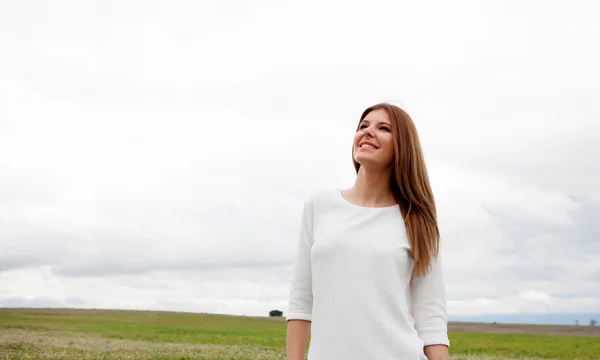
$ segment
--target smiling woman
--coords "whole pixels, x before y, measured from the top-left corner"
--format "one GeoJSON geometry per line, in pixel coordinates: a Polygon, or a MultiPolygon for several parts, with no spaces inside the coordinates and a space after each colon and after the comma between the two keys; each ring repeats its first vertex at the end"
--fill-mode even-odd
{"type": "Polygon", "coordinates": [[[310,333],[309,360],[407,359],[416,360],[447,360],[449,347],[445,292],[439,250],[439,235],[435,204],[415,125],[404,110],[389,104],[379,104],[366,109],[361,116],[353,142],[353,161],[358,176],[350,189],[321,192],[305,203],[289,300],[287,338],[287,360],[303,360],[310,333]]]}

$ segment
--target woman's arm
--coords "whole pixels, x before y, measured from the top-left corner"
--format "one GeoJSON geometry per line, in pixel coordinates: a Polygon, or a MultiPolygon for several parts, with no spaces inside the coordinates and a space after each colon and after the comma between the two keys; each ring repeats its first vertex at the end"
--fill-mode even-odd
{"type": "Polygon", "coordinates": [[[424,347],[424,352],[428,360],[449,360],[449,351],[447,346],[445,345],[430,345],[424,347]]]}
{"type": "Polygon", "coordinates": [[[305,353],[307,346],[311,322],[304,320],[288,320],[287,327],[287,339],[286,350],[287,360],[305,360],[305,353]]]}
{"type": "Polygon", "coordinates": [[[441,258],[439,253],[437,258],[432,260],[432,265],[428,274],[424,276],[416,277],[412,278],[412,294],[413,316],[415,323],[415,327],[424,343],[424,351],[429,360],[447,360],[449,357],[449,341],[447,327],[447,316],[445,286],[444,281],[441,258]]]}
{"type": "Polygon", "coordinates": [[[304,204],[300,229],[300,234],[297,245],[296,256],[292,277],[287,318],[287,342],[286,346],[287,360],[304,360],[312,318],[312,306],[313,302],[312,283],[312,271],[311,260],[313,209],[311,201],[304,204]]]}

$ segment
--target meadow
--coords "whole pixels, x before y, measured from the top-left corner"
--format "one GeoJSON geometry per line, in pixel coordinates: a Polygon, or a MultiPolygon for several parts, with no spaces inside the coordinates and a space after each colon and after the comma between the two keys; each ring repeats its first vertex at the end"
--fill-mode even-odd
{"type": "MultiPolygon", "coordinates": [[[[285,322],[283,318],[268,318],[146,311],[90,310],[58,309],[0,309],[0,359],[141,359],[181,360],[188,359],[219,360],[285,360],[285,322]]],[[[600,332],[597,328],[560,326],[528,326],[456,323],[450,325],[451,351],[451,360],[569,359],[600,360],[600,332]]]]}

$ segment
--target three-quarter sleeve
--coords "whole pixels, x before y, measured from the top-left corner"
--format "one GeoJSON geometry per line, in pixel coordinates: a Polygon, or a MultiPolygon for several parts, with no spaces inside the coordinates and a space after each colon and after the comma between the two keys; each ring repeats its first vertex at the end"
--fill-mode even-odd
{"type": "Polygon", "coordinates": [[[420,337],[424,342],[424,346],[440,344],[450,346],[448,335],[446,293],[442,265],[441,250],[436,259],[432,259],[432,265],[429,272],[424,276],[414,277],[412,280],[412,299],[413,317],[415,321],[415,327],[420,337]]]}
{"type": "Polygon", "coordinates": [[[291,286],[289,297],[288,313],[285,319],[290,320],[296,319],[312,321],[312,306],[313,302],[312,281],[311,258],[313,211],[311,202],[306,202],[303,207],[300,228],[295,257],[295,263],[293,267],[291,286]]]}

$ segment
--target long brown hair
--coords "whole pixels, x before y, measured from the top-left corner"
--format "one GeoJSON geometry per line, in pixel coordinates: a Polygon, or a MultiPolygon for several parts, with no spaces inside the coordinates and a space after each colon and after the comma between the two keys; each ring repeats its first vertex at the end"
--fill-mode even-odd
{"type": "MultiPolygon", "coordinates": [[[[384,109],[388,114],[391,122],[394,141],[394,160],[392,174],[390,178],[392,191],[403,215],[414,262],[414,275],[418,276],[428,274],[433,259],[437,256],[439,249],[439,240],[440,236],[437,221],[437,215],[435,202],[418,134],[415,125],[408,113],[396,106],[385,103],[380,103],[367,108],[361,116],[359,123],[373,110],[384,109]]],[[[357,174],[361,165],[353,160],[357,174]]]]}

